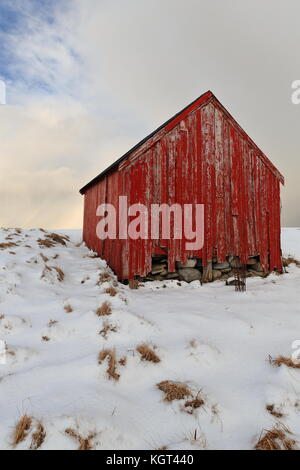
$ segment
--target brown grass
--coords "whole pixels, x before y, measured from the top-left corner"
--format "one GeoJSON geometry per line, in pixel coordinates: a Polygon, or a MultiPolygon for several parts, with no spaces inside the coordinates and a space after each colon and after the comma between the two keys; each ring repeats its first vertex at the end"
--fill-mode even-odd
{"type": "Polygon", "coordinates": [[[119,292],[112,286],[108,287],[105,291],[105,293],[106,293],[113,297],[117,295],[116,294],[119,292]]]}
{"type": "Polygon", "coordinates": [[[41,248],[50,248],[55,246],[55,244],[52,240],[46,239],[41,239],[40,237],[37,241],[37,242],[41,248]]]}
{"type": "Polygon", "coordinates": [[[109,282],[113,279],[110,273],[105,271],[105,272],[100,273],[97,283],[97,285],[100,285],[105,282],[109,282]]]}
{"type": "Polygon", "coordinates": [[[37,424],[37,426],[36,430],[32,435],[32,439],[30,447],[31,450],[35,450],[39,449],[42,445],[46,437],[46,432],[43,425],[41,421],[40,420],[37,424]]]}
{"type": "Polygon", "coordinates": [[[103,327],[99,332],[100,335],[104,337],[103,338],[107,339],[108,333],[109,332],[116,332],[118,327],[111,324],[106,320],[103,323],[103,327]]]}
{"type": "Polygon", "coordinates": [[[13,242],[8,242],[6,243],[0,243],[0,249],[5,249],[18,246],[18,244],[13,242]]]}
{"type": "Polygon", "coordinates": [[[122,366],[125,366],[127,362],[127,358],[125,356],[123,357],[119,360],[119,364],[122,366]]]}
{"type": "Polygon", "coordinates": [[[129,279],[129,288],[135,290],[139,288],[139,281],[135,279],[131,279],[130,281],[129,279]]]}
{"type": "Polygon", "coordinates": [[[290,368],[299,369],[300,369],[300,362],[299,364],[295,364],[291,358],[288,358],[281,355],[274,359],[273,360],[270,356],[269,360],[270,362],[273,366],[279,367],[282,365],[284,365],[290,368]]]}
{"type": "Polygon", "coordinates": [[[190,400],[187,400],[184,405],[184,406],[186,409],[187,413],[192,414],[193,414],[194,410],[201,407],[205,404],[204,400],[200,397],[196,396],[196,397],[190,400]]]}
{"type": "Polygon", "coordinates": [[[96,314],[98,316],[107,316],[111,314],[112,313],[112,309],[110,303],[106,301],[97,309],[96,314]]]}
{"type": "Polygon", "coordinates": [[[270,430],[266,430],[262,431],[261,435],[257,443],[254,448],[257,450],[296,450],[296,441],[287,436],[292,434],[291,433],[286,426],[282,425],[283,424],[279,424],[275,426],[270,430]]]}
{"type": "Polygon", "coordinates": [[[107,357],[108,359],[108,366],[107,371],[106,371],[109,378],[110,379],[117,380],[115,381],[119,380],[120,376],[116,371],[117,367],[117,364],[116,353],[114,349],[104,349],[99,353],[98,360],[99,364],[101,364],[107,357]]]}
{"type": "Polygon", "coordinates": [[[157,384],[157,386],[165,395],[165,396],[164,400],[170,402],[174,400],[180,400],[188,397],[192,395],[187,385],[183,383],[170,381],[166,380],[161,382],[157,384]]]}
{"type": "Polygon", "coordinates": [[[197,340],[195,339],[193,339],[189,341],[190,348],[191,347],[193,348],[196,349],[198,344],[197,345],[197,340]]]}
{"type": "Polygon", "coordinates": [[[42,279],[46,277],[46,272],[52,271],[55,270],[57,274],[57,278],[59,282],[61,282],[63,281],[65,276],[63,271],[59,267],[55,266],[51,266],[45,265],[44,269],[41,276],[42,279]]]}
{"type": "Polygon", "coordinates": [[[283,265],[285,267],[289,266],[289,265],[294,263],[295,264],[299,267],[300,265],[300,261],[296,259],[295,258],[290,256],[291,257],[285,258],[282,259],[283,265]]]}
{"type": "Polygon", "coordinates": [[[137,346],[136,350],[140,353],[141,357],[141,360],[155,363],[159,363],[160,362],[160,358],[158,356],[150,346],[145,343],[142,344],[138,346],[137,346]]]}
{"type": "Polygon", "coordinates": [[[278,411],[276,411],[275,406],[274,404],[269,404],[271,405],[266,405],[266,410],[272,415],[277,418],[279,418],[279,419],[284,417],[284,414],[278,411]]]}
{"type": "Polygon", "coordinates": [[[70,313],[73,312],[73,309],[71,305],[70,304],[66,304],[64,307],[64,309],[66,313],[70,313]]]}
{"type": "Polygon", "coordinates": [[[94,438],[96,436],[95,433],[91,433],[85,438],[81,436],[78,432],[71,428],[65,429],[65,433],[71,437],[78,442],[79,445],[78,450],[82,451],[86,451],[94,449],[91,442],[94,438]]]}
{"type": "Polygon", "coordinates": [[[57,273],[57,274],[58,279],[60,282],[64,280],[65,275],[63,271],[61,270],[62,269],[56,266],[55,266],[50,267],[55,270],[57,273]]]}
{"type": "Polygon", "coordinates": [[[42,341],[47,342],[51,341],[49,340],[51,339],[47,336],[42,336],[42,341]]]}
{"type": "Polygon", "coordinates": [[[46,272],[49,271],[47,272],[51,271],[50,266],[49,268],[46,264],[41,275],[41,279],[46,278],[46,272]]]}
{"type": "Polygon", "coordinates": [[[48,259],[45,255],[44,256],[41,252],[40,255],[43,261],[46,263],[49,261],[49,257],[48,259]]]}
{"type": "Polygon", "coordinates": [[[56,320],[50,320],[48,324],[48,327],[51,327],[58,323],[58,321],[56,320]]]}
{"type": "Polygon", "coordinates": [[[12,444],[14,447],[25,440],[31,428],[32,422],[32,418],[25,414],[20,419],[16,424],[13,433],[12,444]]]}
{"type": "Polygon", "coordinates": [[[39,238],[37,241],[40,247],[52,248],[56,245],[60,244],[64,246],[66,246],[66,241],[69,241],[69,237],[67,236],[60,235],[55,233],[46,234],[44,239],[39,238]]]}

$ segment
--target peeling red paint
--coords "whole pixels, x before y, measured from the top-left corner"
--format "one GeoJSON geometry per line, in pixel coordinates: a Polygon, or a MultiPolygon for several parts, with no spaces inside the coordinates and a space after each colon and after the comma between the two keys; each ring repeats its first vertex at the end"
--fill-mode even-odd
{"type": "Polygon", "coordinates": [[[169,271],[175,271],[175,261],[183,262],[189,257],[202,258],[205,266],[215,256],[221,263],[230,255],[238,255],[245,264],[249,256],[259,254],[266,270],[281,270],[280,225],[280,184],[285,182],[280,173],[212,94],[208,92],[178,114],[149,138],[135,148],[116,166],[82,190],[84,194],[84,225],[83,238],[87,245],[107,261],[120,279],[130,279],[137,275],[143,276],[150,272],[152,255],[167,251],[169,271]],[[128,204],[143,203],[149,208],[154,203],[196,203],[205,205],[205,238],[203,248],[195,252],[185,250],[184,240],[118,240],[99,240],[96,235],[96,226],[99,219],[96,215],[97,206],[105,202],[114,204],[117,209],[119,196],[128,196],[128,204]]]}

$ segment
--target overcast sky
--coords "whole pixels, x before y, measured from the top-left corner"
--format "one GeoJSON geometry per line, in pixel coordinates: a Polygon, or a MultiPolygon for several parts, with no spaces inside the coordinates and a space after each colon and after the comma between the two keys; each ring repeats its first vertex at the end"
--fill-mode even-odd
{"type": "Polygon", "coordinates": [[[202,93],[210,89],[285,176],[287,185],[282,189],[283,226],[300,226],[300,126],[300,105],[291,104],[292,82],[300,78],[300,4],[299,0],[208,0],[13,0],[0,0],[0,78],[7,83],[7,106],[0,106],[0,199],[1,203],[0,226],[12,226],[58,228],[80,228],[82,224],[82,198],[78,193],[78,189],[151,131],[202,93]]]}

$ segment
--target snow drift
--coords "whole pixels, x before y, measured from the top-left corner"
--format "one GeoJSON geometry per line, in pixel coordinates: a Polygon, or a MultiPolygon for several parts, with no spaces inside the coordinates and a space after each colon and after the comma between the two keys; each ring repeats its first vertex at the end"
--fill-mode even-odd
{"type": "MultiPolygon", "coordinates": [[[[292,433],[296,447],[300,441],[300,371],[286,366],[274,367],[268,357],[291,356],[293,341],[300,339],[300,269],[292,263],[284,275],[248,279],[246,293],[240,293],[218,281],[201,287],[198,281],[188,284],[172,281],[147,283],[134,291],[119,283],[106,264],[81,244],[79,232],[66,232],[60,235],[40,230],[1,229],[0,234],[0,339],[5,347],[5,364],[0,363],[0,394],[1,398],[0,445],[2,449],[18,448],[65,449],[87,448],[102,449],[253,449],[264,429],[268,430],[281,423],[292,433]],[[18,427],[23,416],[29,417],[18,427]]],[[[284,254],[300,258],[300,229],[283,229],[284,254]]]]}

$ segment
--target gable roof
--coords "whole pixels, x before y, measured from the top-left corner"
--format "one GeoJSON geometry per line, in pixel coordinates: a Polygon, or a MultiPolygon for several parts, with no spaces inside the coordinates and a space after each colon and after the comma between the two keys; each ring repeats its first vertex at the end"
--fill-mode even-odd
{"type": "Polygon", "coordinates": [[[247,139],[259,152],[261,158],[268,167],[278,178],[284,185],[284,177],[261,151],[257,146],[226,109],[217,99],[211,91],[207,91],[169,119],[164,123],[139,142],[133,147],[99,174],[79,190],[82,195],[87,189],[95,184],[105,176],[120,165],[130,155],[160,131],[167,127],[167,131],[171,130],[174,127],[191,112],[211,99],[214,99],[231,120],[237,125],[239,129],[247,139]]]}

